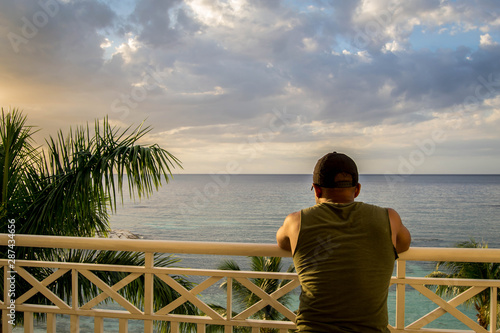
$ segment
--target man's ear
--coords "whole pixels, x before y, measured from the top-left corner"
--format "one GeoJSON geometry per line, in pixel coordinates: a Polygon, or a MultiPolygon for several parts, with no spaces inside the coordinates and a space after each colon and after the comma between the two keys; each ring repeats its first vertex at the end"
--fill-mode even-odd
{"type": "Polygon", "coordinates": [[[355,185],[355,189],[354,198],[355,198],[360,194],[361,186],[360,182],[359,184],[358,182],[356,186],[355,185]]]}
{"type": "Polygon", "coordinates": [[[313,188],[314,188],[315,195],[317,198],[321,198],[322,192],[322,191],[321,187],[315,184],[313,184],[313,188]]]}

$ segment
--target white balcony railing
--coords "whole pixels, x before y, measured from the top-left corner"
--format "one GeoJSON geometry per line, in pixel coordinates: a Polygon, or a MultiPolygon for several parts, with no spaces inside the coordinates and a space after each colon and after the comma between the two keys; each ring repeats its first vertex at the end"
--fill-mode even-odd
{"type": "MultiPolygon", "coordinates": [[[[47,332],[56,332],[56,314],[70,315],[70,332],[79,332],[80,320],[82,316],[94,318],[94,332],[104,332],[103,321],[106,317],[118,319],[120,333],[128,332],[128,320],[140,320],[144,322],[144,332],[153,333],[153,321],[169,321],[173,332],[179,332],[179,323],[193,323],[197,332],[205,332],[207,325],[223,325],[226,332],[232,332],[233,327],[240,326],[252,327],[252,332],[259,332],[261,328],[276,328],[282,333],[294,328],[295,314],[277,300],[299,286],[297,274],[245,271],[229,271],[197,269],[154,267],[153,259],[154,253],[225,255],[236,256],[261,256],[290,257],[290,253],[282,250],[273,244],[188,242],[144,240],[132,240],[22,235],[16,235],[13,243],[10,234],[0,234],[0,246],[15,244],[15,247],[28,247],[145,252],[145,266],[125,266],[62,262],[48,262],[19,260],[11,257],[0,259],[4,272],[4,294],[1,303],[3,332],[12,332],[9,313],[24,314],[24,332],[33,332],[34,312],[47,314],[47,332]],[[203,290],[225,279],[227,280],[226,296],[227,315],[223,316],[208,306],[199,296],[203,290]],[[232,315],[233,309],[232,282],[237,281],[261,298],[259,302],[236,315],[232,315]],[[153,310],[153,279],[154,275],[177,291],[182,296],[158,310],[153,310]],[[140,309],[117,292],[122,288],[140,276],[144,276],[144,303],[140,309]],[[58,297],[47,287],[70,270],[72,275],[72,292],[70,305],[58,297]],[[78,280],[84,277],[103,292],[97,297],[80,307],[78,300],[78,280]],[[11,303],[9,272],[14,266],[16,279],[23,279],[33,287],[23,295],[15,295],[15,304],[11,303]],[[252,278],[290,280],[285,286],[272,294],[268,294],[251,282],[252,278]],[[268,305],[280,312],[288,320],[278,321],[250,319],[253,314],[268,305]],[[118,283],[110,286],[95,275],[95,271],[116,272],[128,272],[128,276],[118,283]],[[204,280],[189,291],[170,277],[172,275],[197,276],[204,280]],[[188,300],[204,314],[198,316],[175,314],[170,312],[188,300]],[[53,273],[41,282],[29,273],[31,267],[43,267],[52,269],[53,273]],[[122,306],[124,310],[107,310],[95,306],[109,297],[122,306]],[[38,292],[45,296],[53,305],[28,304],[28,300],[38,292]]],[[[497,333],[497,297],[500,280],[444,279],[406,276],[406,261],[417,261],[500,262],[500,249],[414,248],[400,255],[397,264],[396,273],[391,282],[396,285],[395,325],[389,328],[393,332],[472,332],[443,329],[422,328],[446,313],[450,314],[474,332],[497,333]],[[456,307],[487,288],[491,293],[491,321],[489,330],[484,329],[456,307]],[[411,286],[436,304],[437,308],[410,324],[405,326],[405,286],[411,286]],[[448,301],[439,297],[424,285],[453,285],[471,287],[460,295],[448,301]]]]}

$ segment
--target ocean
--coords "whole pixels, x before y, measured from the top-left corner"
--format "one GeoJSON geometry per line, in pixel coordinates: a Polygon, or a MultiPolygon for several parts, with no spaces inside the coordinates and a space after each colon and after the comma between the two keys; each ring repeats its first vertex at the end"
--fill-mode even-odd
{"type": "MultiPolygon", "coordinates": [[[[149,198],[141,200],[129,199],[126,193],[123,206],[118,205],[117,212],[110,217],[111,228],[126,229],[141,235],[146,239],[160,239],[186,241],[239,242],[274,243],[276,231],[288,214],[314,204],[314,195],[311,189],[312,175],[178,175],[149,198]]],[[[488,242],[490,247],[500,249],[500,175],[360,175],[361,192],[356,200],[396,209],[412,235],[412,246],[423,247],[452,247],[457,242],[467,240],[471,237],[488,242]]]]}
{"type": "MultiPolygon", "coordinates": [[[[264,243],[275,243],[275,233],[289,213],[314,205],[314,195],[311,189],[312,175],[177,175],[147,199],[130,199],[125,192],[123,205],[119,204],[116,211],[110,218],[111,229],[125,229],[140,235],[145,239],[194,241],[264,243]]],[[[360,175],[361,193],[356,200],[397,210],[412,235],[412,247],[454,247],[457,242],[473,239],[488,242],[490,248],[500,248],[500,175],[360,175]]],[[[406,298],[406,319],[407,325],[437,306],[408,286],[406,298]]],[[[225,258],[203,255],[178,255],[182,260],[177,266],[193,268],[215,268],[225,258]]],[[[424,276],[434,269],[436,263],[409,263],[407,270],[408,276],[424,276]]],[[[456,324],[454,318],[447,314],[432,324],[432,328],[464,329],[464,325],[456,324]]],[[[389,299],[390,323],[394,325],[394,291],[391,287],[389,299]]],[[[217,290],[211,290],[203,295],[204,299],[217,302],[217,290]]],[[[142,322],[129,326],[129,332],[142,332],[142,322]]],[[[243,269],[249,268],[247,258],[235,257],[243,269]]],[[[110,322],[106,332],[118,332],[117,322],[110,322]]],[[[473,317],[475,311],[459,308],[473,317]]],[[[285,270],[292,261],[288,257],[284,262],[285,270]]]]}

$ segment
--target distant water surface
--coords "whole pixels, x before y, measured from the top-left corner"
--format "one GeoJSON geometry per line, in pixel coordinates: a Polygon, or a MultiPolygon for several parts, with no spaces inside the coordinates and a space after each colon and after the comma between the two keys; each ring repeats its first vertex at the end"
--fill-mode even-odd
{"type": "MultiPolygon", "coordinates": [[[[274,243],[276,231],[288,213],[314,205],[314,194],[310,190],[312,179],[311,175],[178,175],[148,199],[134,202],[126,197],[125,202],[111,218],[111,228],[123,228],[142,235],[145,239],[161,239],[195,241],[274,243]]],[[[413,246],[451,247],[457,242],[472,238],[488,241],[490,247],[500,248],[500,175],[414,175],[408,176],[360,175],[360,182],[362,186],[361,193],[356,200],[396,209],[413,235],[413,246]]]]}
{"type": "MultiPolygon", "coordinates": [[[[314,205],[314,195],[311,189],[312,175],[178,175],[149,199],[139,202],[127,201],[111,219],[111,227],[123,228],[142,235],[146,239],[224,242],[274,243],[276,231],[289,213],[314,205]]],[[[500,248],[500,175],[360,175],[361,193],[357,200],[386,207],[391,207],[398,211],[412,235],[412,247],[453,247],[459,242],[474,239],[488,242],[490,248],[500,248]]],[[[433,303],[409,287],[406,296],[406,324],[410,323],[436,307],[433,303]]],[[[179,255],[182,259],[180,266],[198,268],[214,268],[225,258],[199,255],[179,255]]],[[[434,270],[435,263],[417,263],[407,264],[407,275],[412,276],[424,276],[434,270]]],[[[430,324],[432,328],[468,329],[447,314],[430,324]]],[[[395,302],[395,292],[392,286],[389,297],[390,323],[394,324],[395,302]]],[[[209,290],[205,296],[208,300],[217,302],[216,291],[209,290]]],[[[248,269],[246,258],[235,258],[243,269],[248,269]]],[[[458,307],[475,320],[475,311],[458,307]]],[[[292,263],[288,257],[285,261],[285,268],[292,263]]]]}
{"type": "MultiPolygon", "coordinates": [[[[141,200],[130,200],[126,192],[124,203],[110,219],[111,227],[115,229],[127,229],[148,239],[186,241],[275,243],[275,233],[288,213],[314,205],[314,195],[311,189],[312,175],[178,175],[149,198],[141,200]]],[[[413,175],[409,176],[361,175],[360,182],[362,186],[361,193],[356,200],[396,209],[413,236],[412,247],[452,247],[458,242],[472,238],[487,241],[491,248],[500,248],[500,175],[413,175]]],[[[434,304],[412,289],[407,287],[406,318],[407,325],[434,308],[434,304]]],[[[182,260],[179,266],[195,268],[215,268],[225,257],[197,255],[179,255],[182,260]]],[[[408,263],[407,270],[409,276],[422,276],[432,272],[435,263],[408,263]]],[[[432,324],[432,328],[467,329],[447,314],[432,324]]],[[[214,287],[202,295],[205,299],[212,302],[224,304],[217,296],[218,288],[214,287]]],[[[93,332],[92,318],[81,318],[81,332],[93,332]]],[[[394,313],[395,295],[392,287],[389,298],[390,323],[394,324],[394,313]]],[[[69,332],[69,318],[60,318],[58,322],[58,332],[69,332]]],[[[130,321],[129,332],[142,332],[143,324],[139,321],[130,321]]],[[[106,332],[118,332],[117,321],[106,319],[106,332]]],[[[243,269],[248,269],[248,259],[235,256],[243,269]]],[[[285,258],[285,268],[292,263],[290,258],[285,258]]],[[[461,309],[474,318],[474,311],[461,309]]],[[[35,332],[42,332],[44,325],[39,325],[35,332]]]]}

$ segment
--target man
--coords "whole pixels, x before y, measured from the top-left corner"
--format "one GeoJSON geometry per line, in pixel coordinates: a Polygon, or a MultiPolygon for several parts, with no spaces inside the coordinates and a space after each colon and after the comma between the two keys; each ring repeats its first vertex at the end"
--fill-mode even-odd
{"type": "Polygon", "coordinates": [[[302,289],[296,322],[299,332],[388,332],[387,295],[397,253],[405,251],[409,248],[411,240],[410,233],[402,223],[399,214],[394,210],[354,201],[359,194],[361,186],[358,182],[358,172],[355,162],[347,155],[334,152],[321,157],[316,164],[313,175],[313,186],[316,202],[315,206],[288,215],[277,233],[277,242],[281,248],[291,251],[302,289]]]}

